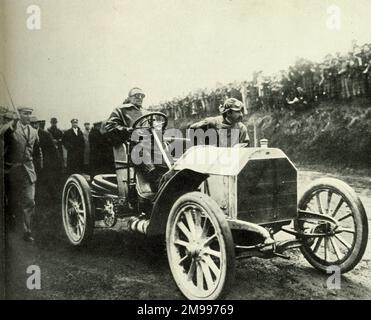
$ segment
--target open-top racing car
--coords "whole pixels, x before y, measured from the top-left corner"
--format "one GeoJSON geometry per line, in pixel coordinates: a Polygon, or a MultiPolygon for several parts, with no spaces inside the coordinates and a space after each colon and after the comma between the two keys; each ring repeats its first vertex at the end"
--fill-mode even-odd
{"type": "Polygon", "coordinates": [[[216,299],[224,297],[232,286],[235,275],[235,259],[254,257],[270,258],[277,257],[287,258],[285,250],[298,247],[309,263],[325,273],[329,266],[338,266],[342,273],[352,270],[362,258],[367,244],[368,228],[366,213],[361,201],[351,187],[339,180],[330,178],[321,178],[311,184],[298,201],[297,190],[297,169],[284,153],[278,148],[248,148],[242,145],[232,148],[225,148],[207,145],[200,145],[189,148],[179,159],[173,159],[158,134],[158,123],[163,131],[167,124],[167,117],[161,113],[151,113],[138,119],[133,125],[134,129],[148,128],[165,161],[167,177],[155,191],[140,171],[136,170],[130,158],[132,145],[129,141],[124,144],[128,155],[127,161],[122,161],[116,157],[116,169],[119,165],[126,171],[124,184],[128,194],[125,213],[120,208],[117,174],[100,174],[89,181],[83,175],[75,174],[69,177],[63,189],[62,210],[64,229],[70,243],[76,246],[86,244],[92,237],[96,220],[103,220],[107,227],[112,227],[118,218],[127,217],[128,229],[151,236],[164,236],[169,264],[176,285],[187,299],[216,299]],[[288,240],[278,241],[274,237],[280,231],[293,236],[288,240]],[[208,159],[202,163],[194,159],[208,159]]]}

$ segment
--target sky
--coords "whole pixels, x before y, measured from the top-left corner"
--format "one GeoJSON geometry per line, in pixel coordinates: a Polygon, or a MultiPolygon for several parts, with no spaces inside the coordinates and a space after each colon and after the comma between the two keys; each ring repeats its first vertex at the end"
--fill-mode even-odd
{"type": "MultiPolygon", "coordinates": [[[[3,27],[4,21],[4,17],[3,12],[4,14],[3,6],[3,2],[0,1],[0,71],[4,70],[5,63],[4,58],[5,60],[4,54],[5,56],[4,37],[4,25],[3,27]]],[[[7,103],[6,95],[4,89],[5,91],[5,87],[3,81],[3,77],[0,73],[0,106],[6,105],[7,103]]]]}
{"type": "Polygon", "coordinates": [[[123,101],[131,87],[140,86],[146,94],[144,107],[183,95],[198,88],[213,88],[217,82],[226,83],[236,80],[250,80],[253,70],[262,70],[267,74],[286,68],[299,57],[320,61],[327,53],[348,52],[353,39],[360,44],[371,41],[369,26],[371,19],[371,0],[311,0],[201,0],[0,0],[5,18],[0,20],[0,43],[4,34],[3,53],[6,63],[1,66],[15,104],[33,106],[37,117],[48,120],[54,116],[58,118],[62,128],[70,127],[69,120],[77,116],[82,123],[86,121],[94,122],[107,118],[112,110],[123,101]],[[28,30],[26,21],[30,16],[26,9],[31,5],[36,5],[40,7],[41,26],[40,30],[28,30]],[[328,29],[329,8],[335,4],[340,11],[340,29],[328,29]]]}

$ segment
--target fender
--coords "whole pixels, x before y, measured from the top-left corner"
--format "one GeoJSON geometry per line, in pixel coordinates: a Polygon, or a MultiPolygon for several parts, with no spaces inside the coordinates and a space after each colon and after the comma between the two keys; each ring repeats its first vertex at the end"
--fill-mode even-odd
{"type": "Polygon", "coordinates": [[[164,235],[166,231],[167,218],[174,203],[180,196],[186,193],[194,191],[198,189],[202,182],[206,180],[209,176],[208,174],[199,173],[189,169],[185,169],[180,171],[175,171],[174,175],[161,187],[154,200],[150,221],[147,230],[147,235],[151,236],[160,235],[164,235]]]}

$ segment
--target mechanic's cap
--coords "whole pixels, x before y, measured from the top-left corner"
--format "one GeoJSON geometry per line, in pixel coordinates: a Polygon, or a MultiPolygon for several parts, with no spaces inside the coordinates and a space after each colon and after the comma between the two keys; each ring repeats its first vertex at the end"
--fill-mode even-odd
{"type": "Polygon", "coordinates": [[[21,106],[17,108],[19,112],[31,112],[31,113],[33,112],[33,108],[24,106],[21,106]]]}
{"type": "Polygon", "coordinates": [[[78,119],[75,118],[71,120],[71,123],[78,123],[78,119]]]}
{"type": "Polygon", "coordinates": [[[57,123],[58,122],[57,119],[58,118],[52,117],[50,121],[52,123],[57,123]]]}
{"type": "Polygon", "coordinates": [[[142,96],[144,99],[145,95],[142,89],[138,88],[139,87],[135,87],[131,89],[128,94],[128,98],[129,97],[133,96],[137,94],[143,95],[142,96]]]}
{"type": "Polygon", "coordinates": [[[241,111],[243,108],[243,103],[237,99],[233,98],[228,98],[220,108],[219,108],[221,113],[224,113],[228,111],[228,110],[241,111]]]}

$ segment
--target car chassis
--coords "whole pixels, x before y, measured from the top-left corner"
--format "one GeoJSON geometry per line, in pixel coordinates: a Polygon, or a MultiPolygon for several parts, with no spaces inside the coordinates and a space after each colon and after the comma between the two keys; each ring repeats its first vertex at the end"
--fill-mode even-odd
{"type": "Polygon", "coordinates": [[[91,240],[96,220],[103,220],[106,227],[113,227],[118,218],[126,218],[129,230],[152,236],[162,236],[165,240],[170,269],[176,284],[184,296],[189,299],[216,299],[225,297],[233,285],[235,274],[235,260],[253,257],[269,258],[278,257],[289,259],[285,252],[289,249],[298,248],[311,265],[325,273],[329,266],[337,265],[342,273],[352,270],[361,260],[367,246],[368,232],[367,217],[362,202],[350,186],[338,179],[324,178],[313,181],[297,202],[297,169],[282,151],[276,148],[246,148],[243,144],[230,149],[204,145],[191,147],[177,160],[172,159],[164,143],[160,139],[154,124],[161,123],[161,130],[166,129],[167,119],[163,113],[151,113],[138,119],[133,125],[134,129],[149,129],[167,165],[167,177],[157,192],[153,192],[141,173],[135,170],[130,157],[131,141],[124,143],[128,157],[124,162],[117,154],[115,158],[117,175],[103,174],[95,176],[91,181],[82,175],[74,174],[68,178],[63,189],[62,212],[64,229],[69,242],[76,247],[86,244],[91,240]],[[123,179],[127,194],[126,212],[120,211],[118,179],[123,179]],[[279,241],[275,238],[279,231],[291,235],[292,239],[279,241]],[[209,160],[201,164],[193,159],[200,155],[209,160]]]}

